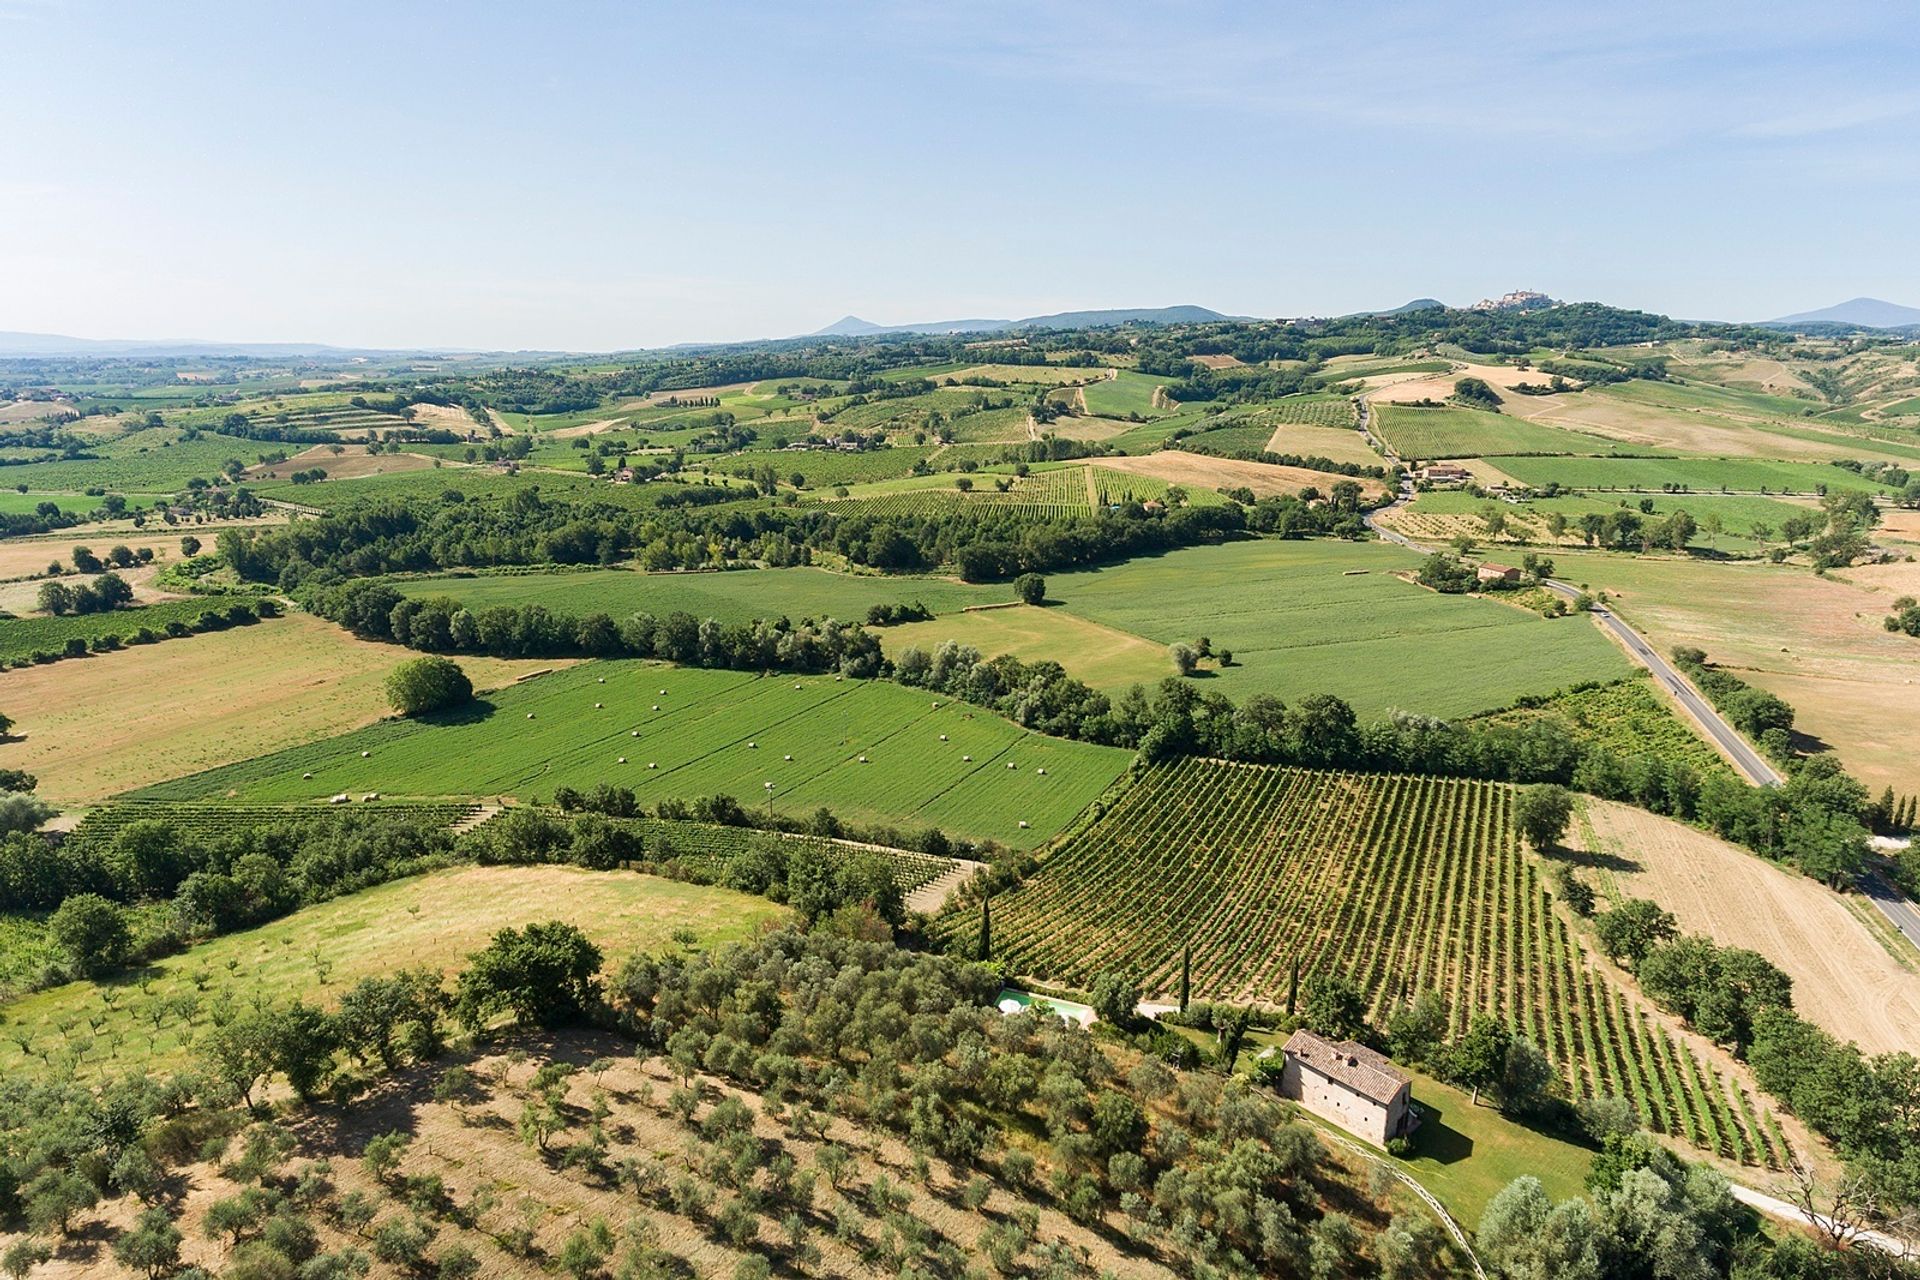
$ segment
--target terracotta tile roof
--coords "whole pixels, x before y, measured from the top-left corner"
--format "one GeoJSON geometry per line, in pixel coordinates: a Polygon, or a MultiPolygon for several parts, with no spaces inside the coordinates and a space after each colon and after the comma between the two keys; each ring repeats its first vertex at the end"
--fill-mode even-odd
{"type": "Polygon", "coordinates": [[[1411,1078],[1378,1052],[1352,1041],[1333,1042],[1303,1029],[1295,1032],[1284,1046],[1283,1052],[1297,1058],[1307,1067],[1350,1088],[1361,1095],[1384,1106],[1411,1078]]]}

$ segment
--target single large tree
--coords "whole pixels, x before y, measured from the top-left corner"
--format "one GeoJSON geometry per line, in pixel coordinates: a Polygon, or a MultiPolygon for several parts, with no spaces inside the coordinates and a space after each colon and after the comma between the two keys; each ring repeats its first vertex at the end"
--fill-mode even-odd
{"type": "Polygon", "coordinates": [[[456,706],[469,701],[473,693],[471,681],[457,663],[441,656],[427,655],[401,664],[387,677],[386,690],[391,703],[400,714],[412,716],[456,706]]]}
{"type": "Polygon", "coordinates": [[[1515,807],[1516,825],[1533,849],[1541,851],[1555,847],[1567,829],[1573,811],[1573,797],[1565,788],[1551,783],[1542,783],[1525,787],[1520,791],[1515,807]]]}

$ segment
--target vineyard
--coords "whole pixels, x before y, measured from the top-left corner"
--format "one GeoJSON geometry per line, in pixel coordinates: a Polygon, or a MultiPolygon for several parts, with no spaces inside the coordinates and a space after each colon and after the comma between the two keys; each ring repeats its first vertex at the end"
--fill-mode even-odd
{"type": "MultiPolygon", "coordinates": [[[[1782,1132],[1738,1080],[1702,1060],[1586,954],[1558,914],[1512,832],[1508,787],[1470,781],[1338,774],[1191,760],[1149,771],[1093,826],[1069,840],[1024,885],[993,900],[993,952],[1011,971],[1084,986],[1103,970],[1133,967],[1150,993],[1174,990],[1183,946],[1191,946],[1193,996],[1285,1005],[1293,975],[1337,970],[1355,981],[1376,1021],[1423,989],[1446,994],[1456,1031],[1477,1011],[1501,1015],[1544,1049],[1575,1096],[1616,1095],[1631,1099],[1650,1127],[1734,1160],[1782,1168],[1788,1155],[1782,1132]]],[[[955,907],[935,926],[947,939],[969,939],[978,927],[977,911],[955,907]]]]}
{"type": "Polygon", "coordinates": [[[1276,425],[1283,424],[1342,427],[1351,427],[1354,423],[1354,407],[1346,398],[1301,399],[1284,399],[1265,407],[1260,411],[1266,420],[1276,425]]]}
{"type": "MultiPolygon", "coordinates": [[[[1094,509],[1134,502],[1164,501],[1170,486],[1167,481],[1092,464],[1051,467],[1019,478],[981,473],[968,477],[938,476],[865,492],[856,490],[843,502],[859,502],[861,511],[882,517],[924,514],[931,508],[963,503],[1046,516],[1089,515],[1094,509]],[[957,488],[962,477],[973,485],[969,492],[957,488]],[[996,486],[1010,480],[1011,484],[1004,492],[996,486]]],[[[1196,504],[1218,504],[1224,500],[1207,489],[1188,488],[1188,500],[1196,504]]]]}
{"type": "MultiPolygon", "coordinates": [[[[349,809],[308,805],[226,805],[134,801],[104,805],[89,812],[68,838],[76,847],[109,845],[130,824],[145,821],[162,821],[193,843],[204,844],[259,828],[298,819],[322,817],[349,809]]],[[[350,811],[362,816],[370,810],[421,825],[452,826],[479,813],[478,803],[362,802],[351,804],[350,811]]]]}
{"type": "Polygon", "coordinates": [[[181,599],[96,613],[0,619],[0,665],[23,665],[31,662],[50,660],[62,654],[70,643],[77,641],[90,646],[111,637],[123,645],[137,642],[143,631],[150,633],[146,640],[159,640],[171,633],[194,629],[202,613],[223,611],[224,605],[204,599],[181,599]]]}
{"type": "Polygon", "coordinates": [[[798,847],[817,849],[836,859],[866,853],[886,858],[895,883],[904,895],[940,877],[955,865],[951,859],[919,852],[814,836],[784,834],[750,828],[653,818],[620,819],[620,824],[641,836],[644,858],[651,862],[676,861],[716,876],[723,875],[730,861],[740,854],[772,847],[792,852],[798,847]]]}

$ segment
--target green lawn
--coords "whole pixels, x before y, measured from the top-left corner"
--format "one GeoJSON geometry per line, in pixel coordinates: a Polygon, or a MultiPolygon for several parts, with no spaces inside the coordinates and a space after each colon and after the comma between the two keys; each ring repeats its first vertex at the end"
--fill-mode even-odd
{"type": "Polygon", "coordinates": [[[969,605],[1010,601],[1014,598],[1010,584],[976,586],[945,578],[856,576],[815,568],[781,568],[708,573],[642,573],[617,570],[396,579],[393,585],[413,598],[452,597],[474,610],[501,604],[539,604],[554,612],[579,615],[604,612],[620,619],[640,611],[660,617],[677,610],[725,622],[808,617],[862,621],[871,605],[923,603],[936,613],[952,612],[969,605]]]}
{"type": "Polygon", "coordinates": [[[1800,463],[1747,458],[1564,458],[1487,456],[1486,462],[1525,485],[1539,487],[1553,482],[1567,488],[1634,491],[1659,490],[1671,486],[1708,494],[1719,490],[1811,494],[1820,486],[1837,490],[1884,491],[1884,487],[1846,469],[1822,463],[1800,463]]]}
{"type": "Polygon", "coordinates": [[[602,782],[631,787],[649,807],[665,797],[695,799],[719,793],[802,817],[825,805],[854,822],[942,827],[954,835],[1027,847],[1046,839],[1107,788],[1132,758],[1123,750],[1046,738],[968,704],[933,698],[890,682],[688,669],[641,661],[599,661],[525,680],[460,711],[427,718],[385,720],[354,732],[142,789],[142,798],[269,803],[318,800],[339,793],[409,797],[506,796],[547,799],[562,785],[585,789],[602,782]]]}
{"type": "Polygon", "coordinates": [[[1409,460],[1470,457],[1494,454],[1609,455],[1623,448],[1617,441],[1527,421],[1513,416],[1457,407],[1425,408],[1383,404],[1374,406],[1373,430],[1396,453],[1409,460]]]}

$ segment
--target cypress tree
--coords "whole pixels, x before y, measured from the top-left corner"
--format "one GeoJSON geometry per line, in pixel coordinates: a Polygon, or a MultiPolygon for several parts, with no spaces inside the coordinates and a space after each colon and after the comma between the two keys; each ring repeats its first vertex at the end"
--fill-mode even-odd
{"type": "Polygon", "coordinates": [[[1299,961],[1296,957],[1292,965],[1287,1004],[1287,1013],[1290,1018],[1295,1015],[1299,981],[1299,961]]]}
{"type": "Polygon", "coordinates": [[[980,961],[986,961],[992,958],[992,944],[989,896],[983,896],[981,906],[980,932],[978,947],[980,961]]]}
{"type": "Polygon", "coordinates": [[[1189,941],[1183,945],[1179,991],[1179,1011],[1183,1014],[1187,1012],[1190,999],[1191,955],[1191,946],[1189,941]]]}

